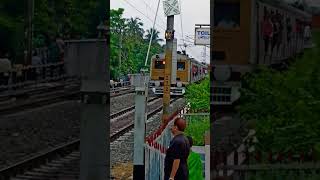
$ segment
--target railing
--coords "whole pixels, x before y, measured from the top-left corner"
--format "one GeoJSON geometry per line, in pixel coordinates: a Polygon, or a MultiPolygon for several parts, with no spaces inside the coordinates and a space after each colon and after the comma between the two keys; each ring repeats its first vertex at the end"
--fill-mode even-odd
{"type": "Polygon", "coordinates": [[[263,152],[256,149],[255,144],[258,142],[254,130],[250,130],[247,136],[242,140],[242,144],[235,146],[233,150],[225,149],[220,147],[215,149],[212,155],[213,157],[213,169],[211,176],[215,179],[229,179],[242,180],[253,179],[260,180],[279,179],[283,180],[300,179],[320,179],[320,164],[316,160],[317,153],[313,149],[305,153],[293,153],[289,152],[285,153],[267,152],[263,152]]]}
{"type": "MultiPolygon", "coordinates": [[[[169,146],[171,139],[172,139],[171,128],[176,118],[181,117],[185,118],[189,122],[194,118],[189,117],[201,116],[201,117],[210,115],[209,113],[193,114],[186,114],[189,110],[188,106],[177,111],[170,116],[167,120],[167,124],[163,125],[152,134],[146,138],[145,151],[145,174],[146,180],[160,179],[161,180],[164,178],[164,163],[165,155],[166,151],[169,146]]],[[[202,155],[203,166],[204,171],[203,173],[207,180],[209,178],[210,168],[209,164],[210,160],[210,146],[208,145],[203,148],[199,148],[195,147],[194,151],[195,150],[202,155]]]]}
{"type": "Polygon", "coordinates": [[[28,86],[35,85],[42,83],[55,81],[62,80],[66,78],[66,75],[63,62],[58,62],[60,63],[52,63],[44,65],[31,66],[19,67],[14,67],[11,71],[4,73],[0,73],[0,91],[15,90],[23,88],[28,86]]]}
{"type": "Polygon", "coordinates": [[[150,180],[157,179],[163,180],[164,178],[164,164],[165,154],[168,146],[172,137],[170,130],[178,114],[183,112],[187,110],[184,108],[181,110],[177,111],[170,116],[167,120],[167,124],[162,125],[159,129],[146,138],[145,151],[145,176],[146,180],[150,180]]]}
{"type": "Polygon", "coordinates": [[[214,179],[218,178],[221,179],[221,178],[242,180],[253,179],[260,180],[279,179],[283,180],[300,179],[320,179],[320,163],[316,162],[312,151],[307,153],[298,154],[294,155],[293,153],[263,153],[259,151],[250,152],[243,146],[241,146],[232,153],[228,154],[224,151],[215,151],[213,155],[214,159],[214,163],[213,166],[215,167],[212,175],[214,179]]]}

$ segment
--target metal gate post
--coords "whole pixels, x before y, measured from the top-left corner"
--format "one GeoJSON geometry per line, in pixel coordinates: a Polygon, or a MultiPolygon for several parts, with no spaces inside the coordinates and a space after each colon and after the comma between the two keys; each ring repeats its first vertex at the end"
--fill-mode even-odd
{"type": "Polygon", "coordinates": [[[135,100],[135,109],[134,132],[134,151],[133,166],[134,164],[133,173],[133,180],[144,180],[145,178],[145,169],[144,152],[145,134],[147,115],[147,102],[148,92],[149,76],[148,76],[144,74],[140,74],[133,76],[133,83],[132,83],[135,87],[135,93],[136,91],[135,100]]]}

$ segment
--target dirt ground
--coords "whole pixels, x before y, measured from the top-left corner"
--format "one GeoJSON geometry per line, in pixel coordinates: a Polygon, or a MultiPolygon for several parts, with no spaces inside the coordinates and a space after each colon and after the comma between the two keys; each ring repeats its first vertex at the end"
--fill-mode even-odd
{"type": "Polygon", "coordinates": [[[116,164],[111,170],[112,177],[116,178],[114,179],[117,180],[131,180],[134,178],[132,177],[133,171],[133,164],[131,163],[122,163],[120,164],[116,164]]]}

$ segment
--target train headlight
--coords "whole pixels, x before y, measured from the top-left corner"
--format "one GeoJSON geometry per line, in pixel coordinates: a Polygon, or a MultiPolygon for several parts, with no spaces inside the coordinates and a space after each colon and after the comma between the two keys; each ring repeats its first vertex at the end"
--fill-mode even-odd
{"type": "Polygon", "coordinates": [[[159,87],[160,86],[160,82],[158,81],[156,81],[155,84],[156,87],[159,87]]]}
{"type": "Polygon", "coordinates": [[[177,87],[181,88],[182,86],[182,82],[177,82],[177,87]]]}

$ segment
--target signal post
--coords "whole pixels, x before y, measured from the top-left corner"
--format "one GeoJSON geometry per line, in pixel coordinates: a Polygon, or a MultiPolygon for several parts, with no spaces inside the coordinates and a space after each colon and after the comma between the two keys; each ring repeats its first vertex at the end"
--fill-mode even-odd
{"type": "Polygon", "coordinates": [[[177,0],[168,0],[164,1],[164,10],[167,17],[167,29],[165,33],[166,44],[165,57],[165,71],[164,78],[163,99],[163,112],[162,123],[167,123],[167,119],[169,115],[170,103],[171,76],[172,68],[172,58],[174,39],[174,15],[180,14],[180,10],[179,3],[177,0]]]}
{"type": "Polygon", "coordinates": [[[165,61],[165,71],[164,80],[163,99],[163,116],[162,121],[163,123],[167,123],[167,120],[166,120],[169,115],[170,103],[170,89],[171,85],[172,57],[173,44],[174,34],[174,28],[173,30],[174,24],[174,16],[172,15],[173,16],[168,16],[167,21],[167,29],[165,34],[166,42],[165,61]]]}

